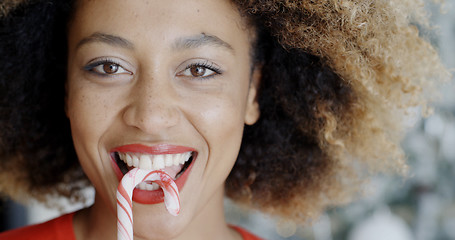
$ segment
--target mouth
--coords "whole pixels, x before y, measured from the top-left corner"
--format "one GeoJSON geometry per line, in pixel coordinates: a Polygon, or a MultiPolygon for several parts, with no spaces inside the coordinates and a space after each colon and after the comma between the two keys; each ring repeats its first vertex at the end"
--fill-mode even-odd
{"type": "MultiPolygon", "coordinates": [[[[134,168],[138,168],[146,170],[150,170],[154,171],[159,170],[166,172],[175,182],[178,188],[181,189],[185,183],[188,176],[191,171],[194,162],[197,156],[197,153],[194,149],[186,147],[169,145],[157,145],[152,147],[134,144],[135,145],[127,145],[116,148],[111,151],[111,158],[114,170],[119,180],[120,181],[127,172],[134,168]]],[[[151,182],[142,182],[134,188],[133,197],[133,201],[145,204],[153,204],[163,202],[164,198],[164,194],[158,184],[151,182]]]]}

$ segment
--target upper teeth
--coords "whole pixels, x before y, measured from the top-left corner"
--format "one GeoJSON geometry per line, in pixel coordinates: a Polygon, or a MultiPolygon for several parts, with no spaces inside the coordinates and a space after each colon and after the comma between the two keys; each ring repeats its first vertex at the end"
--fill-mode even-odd
{"type": "Polygon", "coordinates": [[[175,154],[167,154],[155,155],[135,153],[124,153],[118,152],[119,158],[124,162],[130,167],[135,167],[140,168],[146,170],[154,170],[152,171],[163,169],[166,167],[177,166],[184,163],[190,159],[192,153],[190,152],[175,154]]]}

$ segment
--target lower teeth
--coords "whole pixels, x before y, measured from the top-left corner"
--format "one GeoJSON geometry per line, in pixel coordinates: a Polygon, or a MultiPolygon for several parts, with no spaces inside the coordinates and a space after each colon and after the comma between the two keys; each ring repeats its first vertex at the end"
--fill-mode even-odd
{"type": "Polygon", "coordinates": [[[158,184],[154,183],[150,183],[142,182],[141,183],[137,185],[137,187],[138,189],[151,191],[158,190],[160,188],[158,184]]]}

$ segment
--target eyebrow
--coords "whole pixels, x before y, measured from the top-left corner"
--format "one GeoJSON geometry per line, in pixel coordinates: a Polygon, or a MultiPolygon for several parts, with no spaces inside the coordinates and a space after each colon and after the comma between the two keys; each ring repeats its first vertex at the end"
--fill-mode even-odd
{"type": "Polygon", "coordinates": [[[77,44],[76,48],[78,48],[85,44],[96,42],[106,43],[107,44],[124,48],[130,49],[134,49],[134,44],[127,40],[127,39],[117,36],[109,34],[98,32],[96,32],[91,35],[83,39],[77,44]]]}
{"type": "Polygon", "coordinates": [[[203,33],[197,35],[189,37],[180,38],[176,40],[172,47],[175,50],[192,49],[200,47],[205,45],[209,45],[217,47],[221,47],[226,49],[234,53],[234,50],[232,46],[226,42],[222,40],[216,36],[210,35],[203,33]]]}
{"type": "MultiPolygon", "coordinates": [[[[221,47],[226,49],[233,53],[234,53],[233,47],[229,44],[216,36],[215,36],[202,33],[195,36],[187,37],[180,38],[176,40],[172,46],[172,50],[194,49],[206,45],[212,45],[217,47],[221,47]]],[[[76,49],[81,47],[81,46],[89,43],[98,42],[105,43],[111,45],[129,49],[134,49],[134,44],[126,39],[119,36],[98,32],[96,32],[83,39],[76,45],[76,49]]]]}

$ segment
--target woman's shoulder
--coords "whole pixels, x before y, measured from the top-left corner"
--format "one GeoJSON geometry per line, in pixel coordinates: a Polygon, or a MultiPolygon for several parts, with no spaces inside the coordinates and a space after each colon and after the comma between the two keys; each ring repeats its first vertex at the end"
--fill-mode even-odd
{"type": "Polygon", "coordinates": [[[8,240],[12,239],[17,240],[24,239],[47,240],[51,239],[60,240],[75,240],[75,237],[73,229],[73,217],[74,213],[70,213],[54,219],[43,223],[27,226],[20,228],[0,233],[0,239],[4,240],[8,240]]]}
{"type": "Polygon", "coordinates": [[[242,235],[243,240],[263,240],[263,239],[256,236],[244,229],[240,227],[231,225],[230,227],[234,229],[242,235]]]}

